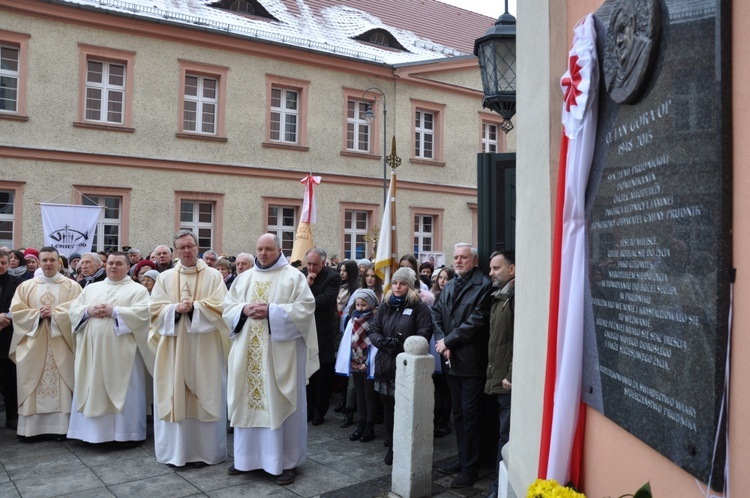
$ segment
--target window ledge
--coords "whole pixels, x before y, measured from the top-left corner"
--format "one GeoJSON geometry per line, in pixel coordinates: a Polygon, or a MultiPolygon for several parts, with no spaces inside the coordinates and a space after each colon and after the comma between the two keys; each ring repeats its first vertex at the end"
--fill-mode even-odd
{"type": "Polygon", "coordinates": [[[74,127],[90,129],[95,129],[107,131],[123,132],[128,133],[134,133],[136,129],[129,127],[114,125],[102,124],[76,121],[72,123],[74,127]]]}
{"type": "Polygon", "coordinates": [[[263,147],[282,149],[293,150],[303,152],[309,151],[309,147],[300,145],[282,142],[275,142],[265,141],[261,143],[263,147]]]}
{"type": "Polygon", "coordinates": [[[382,159],[382,155],[370,153],[363,152],[359,152],[348,150],[343,150],[339,152],[341,156],[353,157],[365,159],[373,159],[380,160],[382,159]]]}
{"type": "Polygon", "coordinates": [[[221,137],[212,135],[206,135],[189,133],[179,132],[174,135],[178,138],[185,139],[192,139],[205,141],[225,143],[229,140],[225,137],[221,137]]]}
{"type": "Polygon", "coordinates": [[[29,117],[24,115],[14,114],[10,114],[0,113],[0,119],[16,121],[23,122],[29,121],[29,117]]]}
{"type": "Polygon", "coordinates": [[[428,165],[429,166],[444,167],[446,163],[444,162],[434,160],[412,157],[411,159],[410,157],[410,162],[416,164],[428,165]]]}

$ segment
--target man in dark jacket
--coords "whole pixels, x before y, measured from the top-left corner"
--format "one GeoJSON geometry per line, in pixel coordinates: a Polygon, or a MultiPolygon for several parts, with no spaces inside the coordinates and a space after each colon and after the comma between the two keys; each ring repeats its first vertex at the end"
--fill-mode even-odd
{"type": "Polygon", "coordinates": [[[312,420],[313,425],[321,425],[328,410],[332,379],[333,379],[335,355],[334,334],[337,329],[337,298],[341,284],[340,274],[326,265],[327,255],[322,248],[312,248],[306,254],[307,267],[303,271],[315,299],[315,319],[317,330],[319,353],[320,369],[310,377],[307,388],[308,420],[312,420]]]}
{"type": "Polygon", "coordinates": [[[9,274],[9,253],[0,249],[0,386],[4,399],[6,418],[6,427],[16,431],[18,407],[17,401],[16,368],[14,363],[8,357],[9,348],[13,334],[12,318],[9,313],[10,305],[16,289],[22,280],[9,274]]]}
{"type": "MultiPolygon", "coordinates": [[[[509,440],[511,406],[512,368],[514,328],[515,255],[513,251],[493,252],[490,261],[490,276],[495,291],[492,295],[492,302],[490,320],[490,335],[488,351],[487,380],[485,387],[485,393],[496,397],[499,411],[498,466],[502,459],[501,449],[509,440]]],[[[496,475],[488,497],[497,497],[499,482],[496,475]]]]}
{"type": "Polygon", "coordinates": [[[451,397],[459,456],[458,460],[438,470],[446,474],[459,473],[450,485],[455,488],[471,487],[478,478],[480,451],[482,415],[482,402],[487,362],[488,331],[492,286],[491,280],[478,269],[478,256],[476,248],[465,242],[455,245],[453,260],[456,277],[446,284],[432,310],[432,316],[437,352],[445,358],[449,366],[448,381],[451,397]]]}

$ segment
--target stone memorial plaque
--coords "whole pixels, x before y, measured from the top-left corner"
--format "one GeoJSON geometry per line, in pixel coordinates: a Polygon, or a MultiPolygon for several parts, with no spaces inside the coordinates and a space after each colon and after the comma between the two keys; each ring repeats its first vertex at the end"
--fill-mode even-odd
{"type": "Polygon", "coordinates": [[[597,142],[587,194],[588,283],[583,394],[585,402],[699,479],[720,490],[723,484],[724,450],[721,414],[726,359],[731,261],[731,159],[728,3],[723,0],[609,0],[595,13],[601,74],[597,142]]]}

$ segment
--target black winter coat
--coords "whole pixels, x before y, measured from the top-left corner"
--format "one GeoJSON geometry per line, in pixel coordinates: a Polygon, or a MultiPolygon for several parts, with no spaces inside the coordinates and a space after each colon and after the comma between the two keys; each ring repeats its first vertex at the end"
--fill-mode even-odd
{"type": "MultiPolygon", "coordinates": [[[[14,277],[7,273],[0,275],[0,313],[8,313],[11,303],[17,287],[22,283],[21,279],[14,277]]],[[[13,334],[13,325],[12,322],[7,327],[0,329],[0,359],[6,359],[8,356],[9,349],[13,334]]]]}
{"type": "Polygon", "coordinates": [[[489,335],[489,319],[493,288],[491,280],[476,267],[468,282],[456,293],[456,279],[449,280],[432,309],[432,318],[436,342],[442,339],[451,353],[449,375],[485,377],[487,364],[487,351],[489,335]]]}
{"type": "Polygon", "coordinates": [[[430,316],[430,308],[419,300],[414,306],[409,306],[405,303],[398,307],[391,306],[388,302],[384,302],[379,305],[377,312],[371,322],[368,336],[372,342],[378,349],[375,359],[375,379],[391,382],[396,378],[396,356],[404,350],[403,344],[407,338],[414,335],[420,335],[429,341],[432,335],[432,324],[430,316]],[[398,339],[399,344],[396,350],[392,354],[380,348],[386,338],[394,338],[398,339]]]}
{"type": "MultiPolygon", "coordinates": [[[[338,318],[337,299],[342,280],[338,272],[324,265],[322,270],[318,275],[310,289],[314,295],[316,307],[315,314],[319,351],[319,362],[324,363],[333,363],[335,358],[334,336],[338,331],[337,322],[338,318]]],[[[305,268],[302,273],[307,277],[308,272],[305,268]]]]}

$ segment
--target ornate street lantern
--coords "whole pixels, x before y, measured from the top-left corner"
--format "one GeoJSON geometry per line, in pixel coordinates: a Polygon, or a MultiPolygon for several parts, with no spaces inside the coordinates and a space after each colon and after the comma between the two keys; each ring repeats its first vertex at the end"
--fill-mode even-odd
{"type": "Polygon", "coordinates": [[[491,109],[501,115],[504,119],[501,127],[506,134],[514,128],[510,120],[515,115],[516,101],[516,19],[508,11],[508,0],[505,0],[505,13],[500,16],[494,26],[489,29],[484,36],[475,41],[474,54],[478,56],[484,92],[483,107],[491,109]]]}

